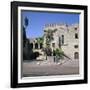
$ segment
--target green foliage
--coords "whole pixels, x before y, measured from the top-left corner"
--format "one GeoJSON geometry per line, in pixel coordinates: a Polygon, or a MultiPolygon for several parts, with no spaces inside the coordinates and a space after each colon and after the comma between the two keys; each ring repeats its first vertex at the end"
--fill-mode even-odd
{"type": "Polygon", "coordinates": [[[56,48],[58,49],[54,50],[55,55],[59,57],[59,58],[63,58],[64,53],[61,48],[56,48]]]}
{"type": "Polygon", "coordinates": [[[43,49],[45,50],[43,50],[47,56],[51,56],[52,54],[52,49],[49,47],[45,48],[43,49]]]}
{"type": "Polygon", "coordinates": [[[44,30],[45,34],[44,35],[46,38],[46,46],[44,50],[44,53],[45,51],[46,55],[51,56],[52,54],[52,49],[50,48],[50,44],[53,39],[54,39],[53,36],[54,32],[58,31],[55,29],[54,30],[48,29],[49,30],[44,30]]]}
{"type": "Polygon", "coordinates": [[[43,44],[44,38],[42,37],[38,37],[40,38],[36,38],[37,42],[43,44]]]}
{"type": "Polygon", "coordinates": [[[24,21],[25,23],[26,28],[28,25],[29,20],[27,19],[29,18],[25,17],[24,21]]]}
{"type": "Polygon", "coordinates": [[[53,39],[53,35],[55,31],[56,33],[56,29],[53,30],[49,29],[48,30],[44,30],[46,37],[46,47],[50,46],[50,43],[53,39]]]}

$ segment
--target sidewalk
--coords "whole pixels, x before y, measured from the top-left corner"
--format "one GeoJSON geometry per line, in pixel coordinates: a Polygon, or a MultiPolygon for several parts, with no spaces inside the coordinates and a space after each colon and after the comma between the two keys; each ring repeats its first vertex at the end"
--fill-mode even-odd
{"type": "Polygon", "coordinates": [[[73,60],[71,61],[69,60],[61,64],[61,61],[60,63],[56,63],[52,62],[52,64],[50,61],[50,64],[48,60],[46,61],[40,61],[28,62],[24,62],[23,65],[23,76],[40,76],[55,75],[68,75],[75,74],[79,74],[79,60],[73,60]]]}

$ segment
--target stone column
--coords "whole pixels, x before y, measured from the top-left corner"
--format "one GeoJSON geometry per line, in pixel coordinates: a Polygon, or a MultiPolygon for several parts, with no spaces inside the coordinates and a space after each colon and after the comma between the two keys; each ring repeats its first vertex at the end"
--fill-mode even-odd
{"type": "Polygon", "coordinates": [[[38,43],[38,49],[40,49],[40,43],[38,43]]]}
{"type": "Polygon", "coordinates": [[[35,49],[35,43],[33,43],[33,49],[35,49]]]}

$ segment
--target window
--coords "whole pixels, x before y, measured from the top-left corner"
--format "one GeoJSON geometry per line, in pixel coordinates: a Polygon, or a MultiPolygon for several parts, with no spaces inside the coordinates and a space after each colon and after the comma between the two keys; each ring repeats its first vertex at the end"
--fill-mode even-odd
{"type": "Polygon", "coordinates": [[[59,49],[61,46],[61,37],[59,37],[59,49]]]}
{"type": "Polygon", "coordinates": [[[80,53],[76,52],[74,54],[74,59],[79,59],[79,54],[80,53]]]}
{"type": "Polygon", "coordinates": [[[29,46],[32,50],[33,48],[33,43],[28,44],[31,46],[29,46]]]}
{"type": "Polygon", "coordinates": [[[78,45],[74,45],[74,48],[78,48],[78,45]]]}
{"type": "Polygon", "coordinates": [[[75,33],[75,39],[78,39],[78,35],[79,34],[75,33]]]}
{"type": "Polygon", "coordinates": [[[40,43],[40,49],[42,49],[43,45],[44,44],[40,43]]]}
{"type": "Polygon", "coordinates": [[[35,47],[35,49],[38,49],[38,44],[36,42],[35,47]]]}
{"type": "Polygon", "coordinates": [[[64,35],[62,35],[62,44],[64,44],[64,35]]]}
{"type": "Polygon", "coordinates": [[[52,47],[55,47],[55,43],[52,43],[52,47]]]}
{"type": "Polygon", "coordinates": [[[75,27],[75,30],[77,30],[77,27],[75,27]]]}

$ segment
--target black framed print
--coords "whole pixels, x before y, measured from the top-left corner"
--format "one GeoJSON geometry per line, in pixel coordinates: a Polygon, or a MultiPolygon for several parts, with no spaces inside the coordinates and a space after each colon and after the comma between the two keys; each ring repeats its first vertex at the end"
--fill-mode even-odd
{"type": "Polygon", "coordinates": [[[56,4],[45,3],[25,2],[18,2],[14,1],[12,2],[11,3],[11,86],[12,88],[23,87],[46,86],[55,85],[59,85],[76,84],[87,83],[87,6],[80,5],[76,5],[56,4]]]}

